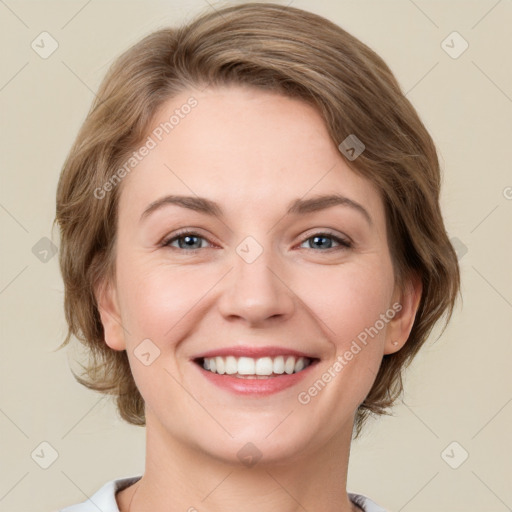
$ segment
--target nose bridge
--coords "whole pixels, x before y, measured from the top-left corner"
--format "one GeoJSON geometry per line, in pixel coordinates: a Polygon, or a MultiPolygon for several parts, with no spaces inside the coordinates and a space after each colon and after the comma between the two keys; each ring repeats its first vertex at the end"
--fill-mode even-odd
{"type": "Polygon", "coordinates": [[[280,272],[279,257],[274,253],[269,238],[265,238],[265,242],[261,243],[252,236],[248,236],[239,243],[234,252],[232,261],[233,269],[228,283],[220,302],[222,314],[226,316],[236,316],[241,317],[252,323],[257,323],[271,317],[288,315],[293,309],[293,298],[290,291],[281,280],[279,276],[280,272]]]}

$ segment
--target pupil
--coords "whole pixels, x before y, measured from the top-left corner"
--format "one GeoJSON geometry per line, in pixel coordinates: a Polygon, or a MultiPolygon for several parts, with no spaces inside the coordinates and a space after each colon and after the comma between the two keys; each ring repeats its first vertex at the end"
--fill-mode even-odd
{"type": "Polygon", "coordinates": [[[184,236],[185,244],[189,247],[193,246],[194,244],[194,239],[197,239],[197,237],[193,236],[184,236]]]}
{"type": "MultiPolygon", "coordinates": [[[[314,243],[317,243],[320,239],[320,241],[322,240],[326,241],[324,240],[330,240],[326,237],[320,236],[315,236],[314,239],[314,243]]],[[[320,244],[321,246],[321,243],[320,244]]]]}

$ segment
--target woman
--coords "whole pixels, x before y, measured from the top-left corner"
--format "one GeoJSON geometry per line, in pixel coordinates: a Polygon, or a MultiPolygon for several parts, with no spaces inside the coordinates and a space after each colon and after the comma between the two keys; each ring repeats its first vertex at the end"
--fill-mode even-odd
{"type": "Polygon", "coordinates": [[[367,496],[345,491],[351,438],[359,435],[369,414],[385,414],[402,391],[401,375],[444,314],[450,318],[459,289],[459,267],[446,233],[439,205],[440,169],[433,141],[385,63],[364,44],[328,20],[299,9],[272,4],[249,3],[204,14],[182,28],[158,30],[128,50],[112,65],[64,166],[58,187],[56,220],[61,230],[60,264],[66,290],[65,307],[69,330],[65,345],[73,334],[89,348],[92,358],[82,385],[116,396],[119,414],[131,424],[146,426],[147,455],[144,474],[109,481],[86,502],[62,509],[66,512],[88,511],[93,504],[103,512],[265,510],[384,511],[367,496]]]}

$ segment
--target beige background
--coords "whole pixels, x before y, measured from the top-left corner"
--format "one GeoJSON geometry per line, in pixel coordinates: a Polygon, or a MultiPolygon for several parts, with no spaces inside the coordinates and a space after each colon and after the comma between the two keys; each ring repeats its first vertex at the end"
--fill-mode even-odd
{"type": "MultiPolygon", "coordinates": [[[[511,459],[512,382],[510,377],[512,298],[511,252],[512,188],[511,155],[512,117],[512,2],[508,0],[455,1],[409,0],[385,1],[295,1],[291,4],[326,16],[365,42],[386,60],[432,134],[438,147],[444,174],[442,205],[448,232],[459,241],[464,303],[459,305],[449,327],[437,342],[434,335],[407,373],[405,400],[394,409],[394,415],[370,423],[363,438],[352,445],[348,490],[366,494],[391,511],[484,512],[512,510],[511,459]],[[455,30],[470,44],[467,50],[455,60],[446,53],[440,43],[455,30]],[[449,466],[461,461],[465,449],[470,457],[456,470],[449,466]],[[442,453],[454,440],[461,445],[449,448],[443,459],[442,453]]],[[[50,238],[55,202],[55,190],[61,166],[107,68],[119,53],[154,29],[181,22],[200,10],[220,5],[212,0],[149,2],[94,1],[27,2],[1,0],[0,5],[0,42],[3,49],[0,79],[2,185],[0,195],[0,220],[2,231],[0,302],[2,310],[2,339],[0,412],[1,448],[0,510],[8,512],[48,511],[84,500],[110,479],[142,473],[144,460],[144,429],[123,424],[110,401],[76,384],[68,368],[79,351],[74,347],[54,352],[64,337],[63,292],[56,255],[43,263],[32,250],[42,237],[50,238]],[[44,60],[30,46],[42,31],[48,31],[60,46],[44,60]],[[38,465],[50,452],[41,442],[50,443],[59,456],[47,470],[38,465]]]]}

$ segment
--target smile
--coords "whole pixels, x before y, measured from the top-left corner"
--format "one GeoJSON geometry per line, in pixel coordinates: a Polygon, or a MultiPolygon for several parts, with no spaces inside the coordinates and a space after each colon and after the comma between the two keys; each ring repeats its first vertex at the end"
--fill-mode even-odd
{"type": "Polygon", "coordinates": [[[262,357],[258,358],[246,357],[224,356],[207,357],[196,360],[204,369],[212,373],[220,375],[230,375],[234,377],[248,379],[265,379],[277,377],[284,374],[289,375],[301,372],[312,364],[313,359],[305,357],[299,357],[291,355],[284,356],[281,355],[273,357],[262,357]]]}

